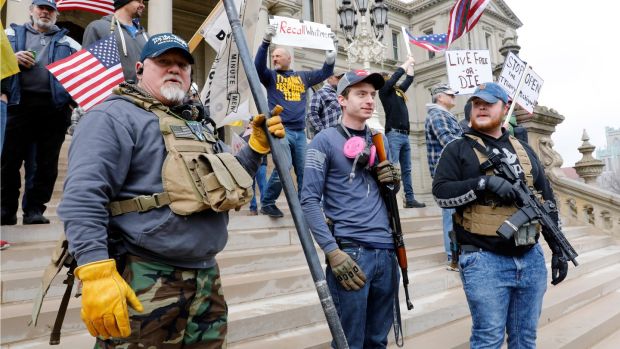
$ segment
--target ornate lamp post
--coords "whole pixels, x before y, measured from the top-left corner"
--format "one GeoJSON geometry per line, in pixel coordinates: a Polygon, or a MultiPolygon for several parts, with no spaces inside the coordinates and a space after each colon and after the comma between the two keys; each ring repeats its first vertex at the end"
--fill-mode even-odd
{"type": "Polygon", "coordinates": [[[338,14],[340,18],[340,27],[344,32],[348,45],[346,48],[349,65],[358,62],[362,62],[364,69],[370,69],[370,62],[382,63],[384,59],[384,52],[386,46],[381,43],[384,33],[385,26],[388,22],[387,16],[389,9],[383,0],[375,0],[370,11],[368,11],[369,0],[355,0],[355,7],[350,0],[342,0],[342,4],[338,9],[338,14]],[[360,31],[357,35],[357,29],[358,23],[357,16],[358,10],[360,14],[360,31]],[[370,24],[372,28],[372,34],[368,29],[367,12],[369,12],[370,24]]]}

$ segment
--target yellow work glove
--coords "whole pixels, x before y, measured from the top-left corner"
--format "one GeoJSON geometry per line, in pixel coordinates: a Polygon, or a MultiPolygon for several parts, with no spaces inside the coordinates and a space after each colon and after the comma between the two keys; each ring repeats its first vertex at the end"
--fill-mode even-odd
{"type": "Polygon", "coordinates": [[[366,277],[363,271],[353,259],[346,253],[339,249],[337,249],[326,254],[328,262],[336,278],[347,291],[352,290],[358,290],[362,288],[366,281],[366,277]]]}
{"type": "MultiPolygon", "coordinates": [[[[252,121],[252,132],[248,143],[251,149],[261,154],[266,154],[270,152],[270,147],[267,136],[264,131],[262,126],[265,121],[265,117],[263,114],[255,115],[252,121]]],[[[272,112],[272,117],[266,120],[268,130],[274,137],[281,138],[285,137],[285,130],[279,115],[283,109],[281,106],[277,105],[272,112]]]]}
{"type": "Polygon", "coordinates": [[[376,169],[379,182],[385,184],[399,184],[401,176],[400,169],[387,160],[385,160],[378,164],[376,169]]]}
{"type": "Polygon", "coordinates": [[[90,263],[80,266],[75,270],[75,274],[82,282],[82,302],[81,317],[91,335],[104,338],[115,337],[128,337],[131,333],[127,303],[138,312],[143,312],[143,307],[134,292],[116,270],[116,265],[114,259],[109,259],[90,263]]]}

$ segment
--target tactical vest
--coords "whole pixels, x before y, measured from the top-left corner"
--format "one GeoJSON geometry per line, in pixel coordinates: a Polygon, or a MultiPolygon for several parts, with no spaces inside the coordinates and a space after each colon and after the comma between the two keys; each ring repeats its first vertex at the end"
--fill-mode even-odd
{"type": "MultiPolygon", "coordinates": [[[[510,206],[484,205],[480,203],[474,203],[466,207],[461,214],[457,212],[453,215],[454,223],[459,225],[469,232],[480,235],[489,236],[498,236],[496,232],[499,227],[519,209],[514,204],[510,206]]],[[[514,136],[509,136],[509,140],[515,151],[520,164],[524,170],[527,186],[533,189],[534,183],[532,172],[532,164],[523,145],[514,136]]],[[[473,148],[480,164],[488,160],[488,156],[477,149],[473,148]]],[[[483,146],[485,146],[481,138],[469,134],[463,135],[472,139],[483,146]]],[[[486,175],[490,176],[494,175],[492,168],[486,170],[486,175]]]]}
{"type": "Polygon", "coordinates": [[[162,180],[164,192],[139,196],[131,199],[111,202],[109,208],[112,216],[133,212],[142,212],[168,205],[173,212],[179,215],[188,215],[210,209],[217,212],[223,212],[233,209],[237,210],[250,201],[253,195],[252,186],[252,179],[239,162],[231,153],[216,152],[217,137],[208,130],[191,123],[171,112],[169,108],[154,99],[145,96],[129,85],[121,85],[112,92],[130,99],[136,106],[153,113],[157,116],[167,152],[162,169],[162,180]]]}

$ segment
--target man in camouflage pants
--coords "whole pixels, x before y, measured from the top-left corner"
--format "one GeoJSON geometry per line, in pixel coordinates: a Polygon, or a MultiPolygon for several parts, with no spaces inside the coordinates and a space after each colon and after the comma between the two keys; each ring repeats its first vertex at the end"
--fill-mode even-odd
{"type": "Polygon", "coordinates": [[[251,179],[266,153],[270,151],[266,133],[261,126],[266,122],[270,133],[284,138],[284,129],[278,116],[266,120],[262,115],[254,117],[254,129],[248,143],[234,156],[220,152],[222,143],[199,122],[201,116],[195,105],[182,104],[190,87],[191,66],[194,62],[186,43],[174,34],[161,33],[149,39],[136,66],[138,85],[123,83],[116,89],[113,96],[88,112],[77,126],[69,153],[69,167],[59,214],[64,224],[70,251],[77,261],[76,276],[82,283],[82,319],[90,333],[97,338],[96,348],[151,348],[174,349],[221,348],[226,346],[227,308],[222,291],[219,270],[215,257],[225,246],[227,239],[228,209],[239,207],[251,199],[251,179]],[[231,176],[236,179],[234,196],[211,195],[206,186],[219,193],[224,189],[216,175],[231,176]],[[225,163],[225,167],[208,167],[204,161],[225,163]],[[239,183],[250,183],[243,187],[239,183]]]}

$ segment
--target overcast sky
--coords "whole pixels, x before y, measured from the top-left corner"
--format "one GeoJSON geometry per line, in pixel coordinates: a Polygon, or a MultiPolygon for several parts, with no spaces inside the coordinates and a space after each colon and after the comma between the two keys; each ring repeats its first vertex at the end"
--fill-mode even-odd
{"type": "Polygon", "coordinates": [[[601,149],[605,147],[605,126],[620,128],[620,91],[617,86],[620,81],[619,51],[617,41],[618,14],[620,10],[620,2],[609,0],[585,2],[574,2],[562,0],[504,0],[524,25],[517,30],[519,43],[521,47],[519,57],[528,62],[544,81],[539,98],[539,105],[555,108],[566,120],[559,125],[553,136],[555,144],[554,149],[561,154],[564,160],[563,167],[572,166],[582,157],[577,148],[582,144],[581,139],[583,129],[587,130],[591,143],[601,149]]]}

